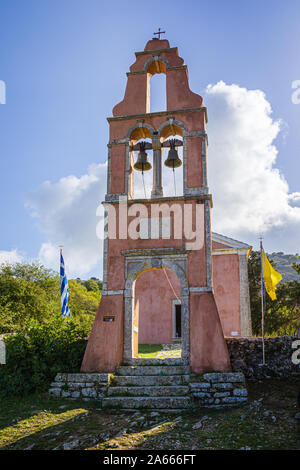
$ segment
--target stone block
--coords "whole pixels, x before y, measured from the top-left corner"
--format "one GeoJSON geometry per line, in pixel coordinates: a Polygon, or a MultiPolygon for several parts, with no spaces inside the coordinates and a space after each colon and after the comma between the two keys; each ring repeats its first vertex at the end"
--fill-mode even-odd
{"type": "Polygon", "coordinates": [[[91,388],[83,388],[82,391],[82,396],[85,397],[96,398],[97,396],[97,391],[95,389],[91,388]]]}
{"type": "Polygon", "coordinates": [[[95,382],[99,383],[108,384],[108,380],[109,374],[105,373],[69,373],[71,374],[64,373],[60,373],[56,375],[55,380],[57,382],[79,382],[95,382]]]}
{"type": "Polygon", "coordinates": [[[128,376],[146,376],[161,375],[168,376],[188,374],[189,372],[189,367],[181,365],[179,366],[169,366],[119,366],[115,369],[119,375],[128,376]]]}
{"type": "Polygon", "coordinates": [[[220,390],[232,390],[233,388],[233,387],[232,383],[214,383],[214,388],[220,390]]]}
{"type": "Polygon", "coordinates": [[[248,396],[248,392],[247,389],[243,388],[238,388],[233,390],[233,395],[235,396],[242,397],[246,397],[248,396]]]}
{"type": "Polygon", "coordinates": [[[49,392],[52,396],[53,395],[57,397],[60,397],[61,395],[61,389],[59,388],[50,388],[49,392]]]}
{"type": "Polygon", "coordinates": [[[211,398],[211,395],[209,393],[199,392],[194,392],[192,393],[194,397],[199,398],[211,398]]]}
{"type": "Polygon", "coordinates": [[[86,385],[86,384],[82,382],[68,382],[68,387],[73,390],[73,389],[77,390],[82,388],[87,386],[86,385]]]}
{"type": "Polygon", "coordinates": [[[218,392],[214,394],[214,397],[217,398],[221,398],[230,396],[230,392],[218,392]]]}
{"type": "Polygon", "coordinates": [[[57,374],[55,378],[55,382],[63,382],[63,383],[67,382],[68,379],[67,378],[68,374],[62,373],[58,373],[60,374],[57,374]]]}
{"type": "Polygon", "coordinates": [[[247,401],[247,397],[226,397],[222,399],[222,403],[231,404],[241,404],[247,401]]]}
{"type": "Polygon", "coordinates": [[[200,398],[198,402],[201,405],[212,405],[214,402],[214,398],[200,398]]]}
{"type": "Polygon", "coordinates": [[[196,382],[198,383],[190,383],[190,386],[193,392],[194,389],[209,389],[211,386],[209,382],[198,382],[200,383],[196,382]]]}
{"type": "Polygon", "coordinates": [[[52,382],[51,385],[52,388],[58,388],[63,386],[64,384],[64,382],[52,382]]]}
{"type": "Polygon", "coordinates": [[[144,409],[146,408],[154,410],[163,409],[168,409],[173,408],[177,409],[190,408],[190,401],[189,397],[109,397],[107,398],[103,398],[102,403],[103,408],[132,409],[144,409]]]}
{"type": "Polygon", "coordinates": [[[204,379],[213,383],[226,383],[230,382],[239,383],[244,383],[245,381],[244,375],[241,373],[207,373],[203,375],[204,379]]]}

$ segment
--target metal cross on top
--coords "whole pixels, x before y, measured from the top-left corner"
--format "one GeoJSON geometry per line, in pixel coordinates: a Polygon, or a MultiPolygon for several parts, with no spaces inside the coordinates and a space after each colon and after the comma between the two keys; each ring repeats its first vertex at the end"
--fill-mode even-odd
{"type": "Polygon", "coordinates": [[[158,32],[153,33],[155,37],[157,35],[158,35],[158,39],[160,39],[160,35],[163,34],[167,33],[165,31],[161,31],[161,28],[158,28],[158,32]]]}

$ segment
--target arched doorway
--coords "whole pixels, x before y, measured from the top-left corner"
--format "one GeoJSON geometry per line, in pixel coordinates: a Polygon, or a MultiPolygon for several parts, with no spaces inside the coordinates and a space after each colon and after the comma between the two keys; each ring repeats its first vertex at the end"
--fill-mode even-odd
{"type": "MultiPolygon", "coordinates": [[[[154,288],[154,292],[149,284],[143,282],[139,288],[138,278],[144,275],[149,272],[159,271],[158,281],[162,279],[166,271],[173,280],[177,280],[174,290],[171,309],[166,311],[165,322],[166,331],[158,325],[154,325],[147,333],[143,327],[141,333],[147,342],[152,338],[170,338],[174,333],[176,336],[176,323],[174,328],[173,322],[174,320],[173,311],[176,317],[176,307],[173,309],[173,300],[175,305],[180,301],[181,310],[180,315],[181,351],[181,359],[183,363],[189,363],[189,291],[186,274],[187,270],[187,252],[183,249],[151,249],[149,250],[127,250],[123,253],[126,258],[126,280],[124,298],[125,302],[124,323],[124,340],[123,361],[127,363],[133,362],[136,360],[138,352],[139,328],[139,306],[137,301],[140,298],[135,298],[136,285],[138,294],[142,286],[145,285],[146,298],[150,299],[158,288],[156,281],[154,288]]],[[[149,309],[146,307],[142,312],[144,319],[149,309]]],[[[167,306],[168,304],[169,295],[163,296],[167,306]]],[[[155,305],[159,306],[159,298],[155,305]]],[[[154,276],[154,274],[147,274],[147,276],[154,276]]],[[[169,286],[169,293],[173,289],[169,286]]]]}
{"type": "Polygon", "coordinates": [[[135,343],[136,348],[138,343],[138,350],[133,352],[135,357],[155,357],[159,359],[172,358],[181,358],[181,337],[182,325],[180,290],[180,282],[176,274],[169,269],[163,267],[160,269],[153,268],[142,272],[136,280],[133,287],[134,291],[134,335],[139,336],[135,343]]]}

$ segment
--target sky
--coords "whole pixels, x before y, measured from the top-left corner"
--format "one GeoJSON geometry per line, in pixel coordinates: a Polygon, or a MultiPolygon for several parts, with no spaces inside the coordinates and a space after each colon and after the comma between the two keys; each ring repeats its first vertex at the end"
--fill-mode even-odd
{"type": "MultiPolygon", "coordinates": [[[[143,2],[134,0],[109,2],[97,0],[0,0],[0,82],[6,86],[6,103],[0,105],[0,261],[37,260],[54,269],[58,269],[58,245],[64,245],[65,261],[71,277],[102,277],[102,247],[96,233],[102,232],[98,206],[105,196],[108,131],[107,117],[112,115],[112,108],[123,98],[126,82],[126,73],[135,59],[134,52],[141,51],[158,27],[162,28],[172,47],[177,46],[189,69],[190,88],[202,95],[208,110],[208,157],[209,185],[214,201],[212,216],[213,230],[243,241],[258,248],[259,236],[263,234],[266,251],[299,252],[300,206],[300,105],[292,102],[292,83],[300,79],[299,35],[300,31],[300,0],[239,0],[183,1],[173,0],[143,2]]],[[[153,82],[154,95],[153,110],[157,110],[165,102],[161,86],[153,82]]]]}

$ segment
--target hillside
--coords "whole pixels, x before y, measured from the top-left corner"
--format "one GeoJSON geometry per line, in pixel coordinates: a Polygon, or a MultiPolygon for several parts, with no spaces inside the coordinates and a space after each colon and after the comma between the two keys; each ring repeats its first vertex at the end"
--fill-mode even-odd
{"type": "Polygon", "coordinates": [[[294,255],[289,254],[285,254],[282,252],[275,252],[267,254],[267,255],[271,263],[273,259],[272,265],[280,272],[283,278],[283,282],[295,280],[300,282],[300,277],[292,267],[292,264],[295,263],[300,264],[300,257],[298,253],[294,255]]]}

